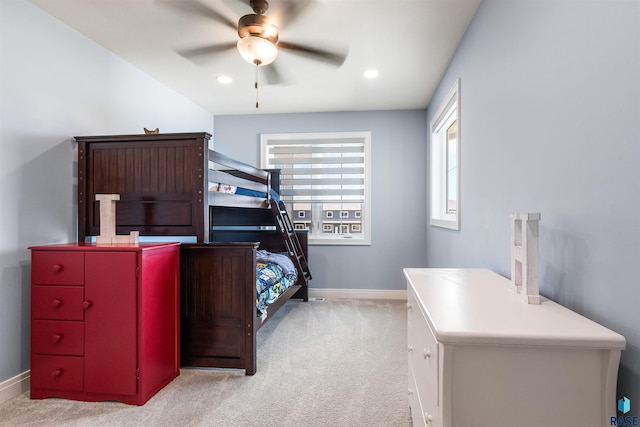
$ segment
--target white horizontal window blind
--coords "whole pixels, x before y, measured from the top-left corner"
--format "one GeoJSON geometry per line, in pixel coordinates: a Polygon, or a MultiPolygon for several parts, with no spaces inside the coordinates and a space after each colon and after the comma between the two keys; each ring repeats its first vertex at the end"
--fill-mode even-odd
{"type": "Polygon", "coordinates": [[[267,168],[280,169],[281,196],[287,205],[292,219],[296,228],[309,230],[310,243],[320,244],[324,243],[369,244],[369,166],[370,132],[354,132],[348,133],[302,134],[266,134],[261,136],[262,167],[267,168]]]}

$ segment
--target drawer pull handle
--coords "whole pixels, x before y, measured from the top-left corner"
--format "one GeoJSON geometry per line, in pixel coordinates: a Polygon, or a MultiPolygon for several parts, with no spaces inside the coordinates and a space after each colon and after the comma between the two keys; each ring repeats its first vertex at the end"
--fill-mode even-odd
{"type": "Polygon", "coordinates": [[[52,338],[52,342],[55,343],[60,342],[63,338],[63,334],[53,334],[51,340],[52,338]]]}
{"type": "Polygon", "coordinates": [[[408,352],[412,352],[413,351],[413,347],[410,345],[408,345],[407,350],[408,352]]]}
{"type": "Polygon", "coordinates": [[[432,423],[433,419],[432,415],[427,412],[425,412],[425,418],[427,423],[430,424],[432,423]]]}
{"type": "Polygon", "coordinates": [[[61,264],[56,264],[54,265],[53,266],[53,271],[57,273],[58,272],[60,272],[64,270],[64,266],[61,264]]]}
{"type": "Polygon", "coordinates": [[[59,368],[52,371],[52,376],[55,377],[59,377],[63,375],[64,374],[64,370],[61,368],[59,368]]]}
{"type": "Polygon", "coordinates": [[[82,303],[84,309],[88,309],[88,308],[92,307],[93,303],[92,301],[88,300],[87,300],[83,302],[83,305],[82,303]]]}
{"type": "Polygon", "coordinates": [[[52,307],[56,308],[60,307],[63,303],[63,301],[59,299],[54,299],[52,302],[52,307]]]}
{"type": "Polygon", "coordinates": [[[431,357],[432,353],[430,350],[426,349],[424,349],[423,352],[424,359],[429,359],[431,357]]]}
{"type": "Polygon", "coordinates": [[[412,308],[412,304],[408,303],[407,304],[407,310],[410,310],[412,308]]]}

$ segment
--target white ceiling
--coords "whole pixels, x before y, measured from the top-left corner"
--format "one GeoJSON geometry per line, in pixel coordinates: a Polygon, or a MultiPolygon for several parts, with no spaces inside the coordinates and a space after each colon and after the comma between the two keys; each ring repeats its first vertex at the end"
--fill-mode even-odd
{"type": "MultiPolygon", "coordinates": [[[[260,107],[256,110],[255,66],[244,61],[236,49],[210,56],[210,60],[197,64],[182,57],[176,51],[184,48],[237,41],[239,35],[234,30],[209,18],[169,7],[155,0],[28,0],[90,38],[152,77],[177,91],[215,115],[234,114],[411,109],[425,109],[481,0],[328,0],[300,1],[311,4],[295,20],[280,30],[280,40],[334,50],[348,49],[347,59],[340,68],[282,50],[274,63],[286,84],[268,85],[260,75],[259,97],[260,107]],[[363,79],[363,72],[369,68],[376,68],[380,75],[374,80],[363,79]],[[234,79],[230,85],[219,84],[214,77],[224,74],[234,79]]],[[[253,13],[246,0],[199,0],[235,22],[242,14],[253,13]]],[[[274,17],[279,0],[272,0],[266,15],[274,17]]],[[[188,0],[169,0],[182,3],[188,0]]]]}

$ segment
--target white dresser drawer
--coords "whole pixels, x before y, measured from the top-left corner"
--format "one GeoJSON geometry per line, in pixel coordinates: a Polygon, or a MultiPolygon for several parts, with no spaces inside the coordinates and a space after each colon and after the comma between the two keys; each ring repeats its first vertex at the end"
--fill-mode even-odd
{"type": "Polygon", "coordinates": [[[425,425],[424,417],[424,413],[422,409],[420,398],[418,394],[414,376],[411,368],[409,368],[409,385],[408,389],[409,403],[410,404],[413,426],[420,426],[425,425]]]}
{"type": "Polygon", "coordinates": [[[434,421],[438,418],[439,408],[438,388],[439,384],[438,365],[439,352],[437,342],[412,292],[408,292],[408,350],[409,372],[414,378],[417,393],[421,404],[421,408],[426,425],[431,426],[440,425],[434,421]]]}

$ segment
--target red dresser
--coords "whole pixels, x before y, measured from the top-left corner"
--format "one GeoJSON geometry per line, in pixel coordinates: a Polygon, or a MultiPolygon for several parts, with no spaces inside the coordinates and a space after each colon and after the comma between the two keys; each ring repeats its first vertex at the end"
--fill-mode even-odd
{"type": "Polygon", "coordinates": [[[40,399],[53,396],[84,401],[116,400],[129,404],[142,405],[179,374],[179,243],[126,245],[99,245],[84,243],[32,247],[31,314],[31,399],[40,399]]]}

